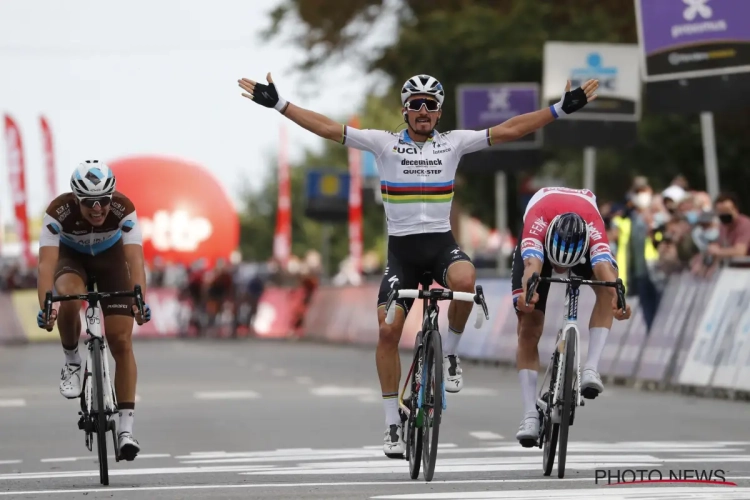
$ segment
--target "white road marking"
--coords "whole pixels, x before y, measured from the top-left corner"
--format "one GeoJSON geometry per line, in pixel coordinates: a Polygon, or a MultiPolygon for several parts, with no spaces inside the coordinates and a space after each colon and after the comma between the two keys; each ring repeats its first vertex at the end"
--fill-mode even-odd
{"type": "Polygon", "coordinates": [[[25,407],[27,402],[23,399],[18,398],[20,399],[0,399],[0,407],[25,407]]]}
{"type": "Polygon", "coordinates": [[[280,368],[276,368],[271,370],[272,375],[277,376],[282,376],[286,375],[286,370],[280,368]]]}
{"type": "Polygon", "coordinates": [[[456,396],[495,396],[500,395],[498,391],[494,389],[477,387],[470,387],[466,388],[462,388],[460,392],[456,393],[450,393],[449,399],[456,396]]]}
{"type": "MultiPolygon", "coordinates": [[[[212,467],[173,467],[130,469],[117,469],[108,471],[110,476],[152,475],[171,474],[221,473],[244,472],[263,470],[272,466],[257,465],[259,466],[234,466],[212,467]]],[[[6,480],[43,479],[99,477],[99,470],[98,470],[74,471],[48,472],[16,473],[0,474],[0,481],[6,480]]]]}
{"type": "Polygon", "coordinates": [[[204,400],[227,400],[250,399],[254,399],[260,397],[259,393],[252,391],[213,391],[211,392],[195,392],[193,396],[197,399],[204,400]]]}
{"type": "Polygon", "coordinates": [[[677,500],[691,499],[700,500],[715,500],[746,499],[750,493],[750,488],[729,488],[717,486],[701,487],[629,487],[625,489],[600,488],[592,489],[527,490],[521,491],[482,491],[439,493],[423,493],[373,496],[369,498],[376,499],[401,500],[431,500],[454,499],[459,498],[463,500],[479,499],[490,500],[522,500],[542,498],[559,499],[594,500],[605,498],[611,500],[648,499],[677,500]]]}
{"type": "MultiPolygon", "coordinates": [[[[40,462],[45,463],[70,462],[90,460],[97,460],[97,456],[94,454],[88,456],[70,457],[48,458],[41,459],[40,462]]],[[[169,454],[139,454],[138,457],[139,460],[151,458],[168,458],[172,456],[169,454]]],[[[114,455],[108,457],[113,460],[115,459],[114,455]]]]}
{"type": "Polygon", "coordinates": [[[13,464],[23,463],[22,462],[22,460],[0,460],[0,465],[13,464]]]}
{"type": "MultiPolygon", "coordinates": [[[[112,487],[82,489],[52,490],[12,491],[0,492],[0,496],[23,495],[44,495],[123,492],[199,490],[222,489],[291,488],[346,487],[357,486],[393,486],[424,487],[424,483],[420,481],[354,481],[352,482],[330,482],[229,484],[195,485],[166,486],[124,487],[120,488],[112,487]]],[[[705,490],[708,496],[703,500],[731,500],[731,497],[724,496],[735,491],[743,496],[733,498],[745,499],[750,488],[733,488],[724,490],[718,486],[702,488],[649,488],[649,490],[658,490],[649,498],[669,499],[669,497],[654,496],[661,492],[683,492],[690,489],[698,489],[705,490]]],[[[549,492],[561,493],[570,492],[576,492],[579,496],[568,498],[580,498],[584,500],[593,500],[601,498],[601,491],[610,491],[602,488],[582,490],[544,490],[510,492],[502,492],[521,494],[525,492],[534,494],[535,496],[519,497],[523,499],[552,497],[549,492]],[[580,496],[581,491],[590,496],[580,496]],[[600,495],[592,497],[592,491],[600,495]]],[[[449,480],[433,480],[430,485],[475,484],[517,484],[539,482],[538,478],[528,479],[449,480]]],[[[626,490],[611,489],[612,493],[607,493],[609,500],[616,500],[617,496],[608,496],[619,491],[620,495],[638,490],[630,487],[626,490]]],[[[593,482],[592,478],[565,478],[564,482],[593,482]]],[[[736,479],[750,479],[750,476],[733,478],[736,479]]],[[[456,493],[450,493],[449,498],[456,498],[456,493]]],[[[400,498],[396,497],[382,496],[377,498],[400,498]]],[[[92,475],[98,476],[98,471],[92,471],[92,475]]],[[[684,496],[676,499],[684,500],[684,496]]],[[[702,497],[692,497],[698,500],[702,497]]],[[[469,498],[462,494],[462,498],[469,498]]]]}
{"type": "Polygon", "coordinates": [[[313,379],[311,377],[307,376],[297,376],[299,377],[295,377],[295,381],[300,384],[306,385],[310,385],[313,383],[313,379]]]}
{"type": "Polygon", "coordinates": [[[470,435],[475,438],[481,440],[500,440],[504,439],[503,436],[493,432],[487,431],[475,431],[470,433],[470,435]]]}
{"type": "MultiPolygon", "coordinates": [[[[349,462],[331,463],[320,463],[317,468],[310,468],[306,465],[290,468],[276,468],[259,471],[240,472],[241,475],[277,475],[281,476],[324,475],[390,474],[403,474],[408,472],[408,464],[405,460],[390,464],[379,461],[375,463],[366,463],[358,467],[349,462]]],[[[435,474],[487,472],[533,471],[540,469],[542,459],[538,458],[532,463],[503,463],[495,464],[483,462],[468,464],[463,463],[452,465],[439,460],[435,469],[435,474]]],[[[593,470],[607,468],[617,468],[661,465],[663,461],[654,461],[648,460],[631,462],[624,460],[605,462],[589,462],[579,463],[569,460],[565,467],[570,470],[593,470]]]]}
{"type": "Polygon", "coordinates": [[[375,395],[380,397],[380,393],[376,389],[365,387],[353,387],[331,386],[322,386],[316,388],[310,389],[310,393],[317,396],[332,397],[355,397],[375,395]]]}

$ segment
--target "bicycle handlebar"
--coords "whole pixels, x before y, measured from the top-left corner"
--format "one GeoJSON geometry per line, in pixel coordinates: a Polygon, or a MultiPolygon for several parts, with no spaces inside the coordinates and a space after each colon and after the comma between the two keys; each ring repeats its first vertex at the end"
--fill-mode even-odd
{"type": "Polygon", "coordinates": [[[626,307],[625,292],[623,283],[621,278],[617,278],[615,282],[609,281],[586,280],[578,277],[566,278],[540,277],[535,271],[527,282],[527,290],[525,299],[528,306],[539,283],[555,283],[574,284],[577,286],[584,285],[609,287],[616,288],[618,309],[625,311],[626,307]]]}
{"type": "Polygon", "coordinates": [[[398,298],[428,299],[431,300],[455,300],[475,303],[481,305],[481,309],[478,308],[475,323],[475,328],[481,328],[484,318],[489,319],[488,309],[485,300],[482,287],[479,285],[476,286],[476,293],[461,292],[437,288],[425,290],[411,289],[399,289],[397,280],[394,283],[386,304],[386,324],[392,324],[395,318],[395,313],[396,309],[392,303],[398,298]]]}
{"type": "MultiPolygon", "coordinates": [[[[82,294],[61,295],[57,296],[53,295],[51,291],[46,292],[45,299],[45,318],[49,320],[52,310],[52,303],[59,302],[75,300],[80,300],[90,302],[112,297],[131,297],[135,298],[137,308],[140,315],[144,315],[144,303],[141,285],[135,285],[133,291],[99,292],[92,291],[82,294]]],[[[53,331],[50,326],[46,331],[53,331]]]]}

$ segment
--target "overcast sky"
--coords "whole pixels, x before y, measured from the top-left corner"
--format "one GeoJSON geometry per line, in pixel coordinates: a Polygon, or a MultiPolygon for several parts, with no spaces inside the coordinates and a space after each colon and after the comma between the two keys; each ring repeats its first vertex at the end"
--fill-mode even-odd
{"type": "MultiPolygon", "coordinates": [[[[300,76],[292,72],[292,66],[303,54],[288,43],[262,43],[257,33],[267,25],[268,13],[280,0],[261,2],[253,0],[132,0],[128,2],[93,0],[2,0],[0,8],[0,113],[10,113],[21,129],[28,169],[26,178],[30,217],[39,216],[47,205],[39,115],[44,113],[50,122],[55,142],[58,193],[67,190],[69,175],[77,163],[87,158],[113,159],[129,155],[152,154],[176,156],[194,161],[210,169],[235,199],[243,180],[258,184],[276,153],[282,116],[242,98],[236,81],[241,76],[262,80],[270,70],[284,98],[328,115],[350,115],[363,100],[362,81],[352,65],[339,65],[323,74],[315,96],[304,95],[294,87],[300,76]]],[[[304,146],[318,146],[322,141],[288,121],[291,159],[299,158],[304,146]]],[[[11,219],[5,141],[0,139],[0,207],[5,221],[11,219]]]]}

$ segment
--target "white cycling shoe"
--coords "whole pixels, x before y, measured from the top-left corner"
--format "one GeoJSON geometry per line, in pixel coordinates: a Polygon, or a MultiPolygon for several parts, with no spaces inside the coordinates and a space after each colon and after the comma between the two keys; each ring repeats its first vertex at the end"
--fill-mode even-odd
{"type": "Polygon", "coordinates": [[[604,389],[603,384],[599,375],[593,368],[587,368],[583,370],[581,377],[581,393],[584,398],[589,399],[595,399],[604,389]]]}
{"type": "Polygon", "coordinates": [[[74,399],[79,397],[82,389],[81,372],[81,366],[79,365],[70,364],[66,363],[62,369],[61,373],[60,392],[66,399],[74,399]]]}
{"type": "Polygon", "coordinates": [[[388,429],[384,432],[384,441],[383,450],[386,456],[392,458],[403,459],[405,452],[405,443],[403,439],[403,431],[401,425],[390,425],[388,429]]]}
{"type": "Polygon", "coordinates": [[[118,446],[121,459],[128,461],[133,461],[141,449],[138,442],[130,432],[120,432],[118,438],[118,446]]]}
{"type": "Polygon", "coordinates": [[[462,369],[460,365],[460,359],[455,355],[449,355],[444,357],[443,362],[443,369],[445,380],[445,390],[450,393],[457,393],[461,390],[463,386],[462,369]]]}
{"type": "Polygon", "coordinates": [[[519,426],[519,429],[516,435],[516,438],[523,447],[530,448],[538,445],[538,441],[540,429],[540,421],[538,412],[534,411],[525,414],[519,426]]]}

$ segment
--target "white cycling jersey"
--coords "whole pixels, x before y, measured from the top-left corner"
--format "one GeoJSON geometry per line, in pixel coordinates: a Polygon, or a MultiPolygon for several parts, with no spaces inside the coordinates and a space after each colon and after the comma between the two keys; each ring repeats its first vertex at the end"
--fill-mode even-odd
{"type": "Polygon", "coordinates": [[[421,146],[413,141],[406,130],[399,133],[368,129],[362,130],[344,126],[343,145],[374,153],[381,183],[381,191],[388,224],[388,234],[394,236],[401,236],[413,234],[446,232],[451,230],[450,217],[456,171],[462,156],[491,146],[489,129],[477,131],[469,130],[457,130],[441,133],[434,131],[431,137],[421,146]]]}

